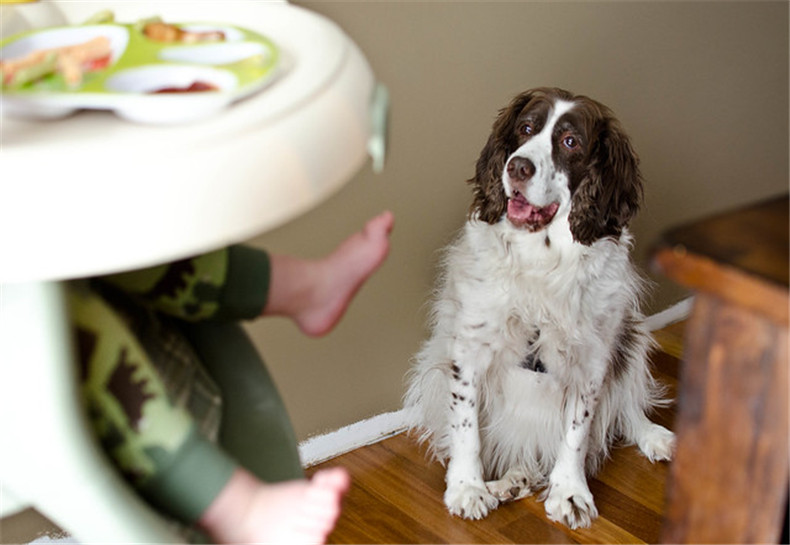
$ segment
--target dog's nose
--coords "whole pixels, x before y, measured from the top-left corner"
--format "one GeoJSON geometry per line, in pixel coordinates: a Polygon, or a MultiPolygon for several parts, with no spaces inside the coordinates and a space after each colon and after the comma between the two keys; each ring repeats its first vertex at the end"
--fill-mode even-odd
{"type": "Polygon", "coordinates": [[[531,160],[523,157],[515,156],[510,159],[507,166],[507,173],[513,181],[525,182],[531,179],[535,173],[535,166],[531,160]]]}

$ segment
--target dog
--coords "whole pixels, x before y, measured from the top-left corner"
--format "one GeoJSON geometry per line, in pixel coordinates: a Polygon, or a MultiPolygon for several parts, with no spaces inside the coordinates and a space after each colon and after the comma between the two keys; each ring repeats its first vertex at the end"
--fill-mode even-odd
{"type": "Polygon", "coordinates": [[[457,238],[445,249],[431,313],[431,334],[415,357],[408,375],[404,405],[411,413],[413,427],[429,445],[429,453],[447,465],[444,501],[450,513],[469,519],[483,518],[501,502],[519,499],[541,490],[547,517],[573,528],[588,527],[598,515],[586,478],[598,470],[615,440],[636,445],[650,461],[671,460],[675,434],[647,418],[652,409],[667,403],[664,390],[651,375],[647,357],[654,344],[638,304],[647,284],[630,261],[632,238],[627,225],[641,205],[643,190],[637,157],[627,135],[609,108],[592,99],[555,88],[536,88],[518,95],[499,113],[471,180],[473,201],[466,223],[457,238]]]}

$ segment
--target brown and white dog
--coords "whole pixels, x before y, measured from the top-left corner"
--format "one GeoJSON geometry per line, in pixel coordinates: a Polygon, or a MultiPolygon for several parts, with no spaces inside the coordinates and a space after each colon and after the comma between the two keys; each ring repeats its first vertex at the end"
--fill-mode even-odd
{"type": "Polygon", "coordinates": [[[636,444],[651,461],[671,459],[675,435],[647,418],[646,413],[662,402],[662,391],[650,374],[647,355],[654,342],[643,323],[638,300],[645,284],[629,260],[632,238],[626,225],[639,208],[643,192],[638,160],[623,129],[610,110],[594,100],[558,89],[538,88],[519,95],[501,112],[477,163],[471,212],[461,234],[446,250],[432,313],[432,334],[415,357],[404,404],[413,412],[413,427],[420,429],[435,456],[447,464],[445,503],[452,514],[474,519],[483,517],[501,501],[517,499],[542,489],[548,517],[574,528],[589,526],[598,515],[585,475],[595,473],[616,439],[636,444]]]}

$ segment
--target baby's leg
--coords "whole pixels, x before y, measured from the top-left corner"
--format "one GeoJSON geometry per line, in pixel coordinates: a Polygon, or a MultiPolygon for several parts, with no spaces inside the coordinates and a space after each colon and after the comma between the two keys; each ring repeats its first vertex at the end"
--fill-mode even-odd
{"type": "Polygon", "coordinates": [[[391,212],[385,212],[370,220],[363,229],[349,237],[324,259],[308,260],[280,255],[271,255],[271,281],[268,301],[263,314],[286,316],[292,318],[303,332],[311,336],[320,336],[329,332],[340,320],[356,292],[383,262],[389,251],[389,236],[395,220],[391,212]]]}
{"type": "Polygon", "coordinates": [[[121,316],[99,296],[83,287],[75,286],[69,288],[69,306],[77,343],[78,362],[81,368],[82,392],[97,435],[120,471],[134,486],[139,493],[164,512],[187,524],[193,524],[224,488],[237,466],[223,451],[203,437],[188,412],[172,402],[154,363],[121,316]]]}
{"type": "Polygon", "coordinates": [[[120,471],[127,475],[141,494],[170,515],[188,524],[196,522],[219,542],[322,543],[333,527],[340,511],[340,502],[349,485],[349,477],[342,469],[318,473],[310,481],[297,480],[274,484],[264,484],[246,470],[240,468],[215,445],[202,438],[188,413],[170,402],[153,362],[116,312],[94,293],[74,287],[69,294],[71,317],[74,322],[83,381],[82,388],[99,436],[106,445],[120,471]]]}
{"type": "Polygon", "coordinates": [[[263,484],[247,471],[239,469],[231,478],[227,485],[199,520],[199,525],[219,543],[289,543],[301,544],[324,543],[332,530],[340,513],[342,498],[350,486],[349,475],[342,469],[327,470],[315,474],[311,480],[290,481],[276,484],[263,484]]]}
{"type": "Polygon", "coordinates": [[[303,479],[304,473],[299,459],[298,442],[282,399],[264,361],[242,327],[236,323],[202,322],[183,326],[182,330],[197,353],[206,370],[219,388],[222,396],[222,410],[219,443],[235,460],[262,481],[275,482],[303,479]]]}

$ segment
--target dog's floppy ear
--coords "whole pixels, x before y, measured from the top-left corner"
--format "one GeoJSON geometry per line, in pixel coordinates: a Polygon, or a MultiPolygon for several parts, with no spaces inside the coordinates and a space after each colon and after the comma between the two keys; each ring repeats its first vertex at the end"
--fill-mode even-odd
{"type": "Polygon", "coordinates": [[[502,109],[493,125],[490,136],[477,161],[475,176],[467,181],[473,186],[473,202],[470,209],[470,216],[475,217],[490,224],[495,224],[500,220],[507,210],[507,198],[502,183],[502,175],[507,159],[516,148],[515,124],[520,113],[533,96],[535,90],[529,90],[515,97],[508,106],[502,109]]]}
{"type": "Polygon", "coordinates": [[[570,229],[575,240],[583,244],[588,245],[603,237],[619,235],[639,209],[643,195],[642,179],[639,167],[639,159],[632,147],[630,140],[617,120],[607,111],[593,132],[597,135],[592,143],[588,160],[588,172],[572,196],[572,205],[569,217],[570,229]]]}

